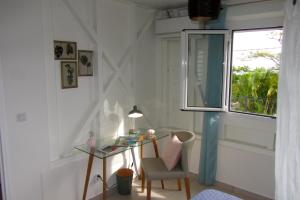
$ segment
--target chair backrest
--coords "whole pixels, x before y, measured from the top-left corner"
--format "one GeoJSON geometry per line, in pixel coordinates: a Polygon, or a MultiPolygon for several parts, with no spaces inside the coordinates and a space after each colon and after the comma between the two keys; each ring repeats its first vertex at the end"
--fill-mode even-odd
{"type": "Polygon", "coordinates": [[[191,132],[183,130],[181,131],[177,131],[171,132],[171,136],[176,135],[181,142],[183,142],[182,146],[181,161],[181,166],[186,174],[187,176],[189,172],[188,158],[189,152],[190,152],[194,142],[195,138],[195,134],[191,132]]]}

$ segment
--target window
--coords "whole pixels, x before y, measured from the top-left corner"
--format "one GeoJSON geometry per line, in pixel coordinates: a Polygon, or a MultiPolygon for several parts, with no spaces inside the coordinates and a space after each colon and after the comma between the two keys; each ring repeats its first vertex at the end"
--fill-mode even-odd
{"type": "Polygon", "coordinates": [[[277,104],[278,76],[280,64],[280,58],[282,42],[282,29],[278,28],[274,28],[270,29],[242,30],[237,31],[233,31],[232,38],[232,49],[231,72],[230,102],[229,111],[268,116],[275,116],[276,114],[277,104]]]}
{"type": "Polygon", "coordinates": [[[195,111],[225,111],[225,98],[226,74],[228,30],[184,30],[182,33],[182,104],[182,110],[195,111]]]}
{"type": "Polygon", "coordinates": [[[282,41],[282,36],[283,32],[281,28],[268,28],[266,29],[240,30],[232,32],[232,51],[230,63],[231,63],[231,74],[227,74],[227,42],[229,42],[226,30],[186,30],[182,32],[182,93],[182,110],[191,111],[228,111],[274,117],[276,115],[277,103],[278,78],[282,41]],[[226,89],[226,76],[230,75],[231,79],[230,86],[226,89]],[[229,102],[225,101],[227,96],[229,97],[229,102]]]}

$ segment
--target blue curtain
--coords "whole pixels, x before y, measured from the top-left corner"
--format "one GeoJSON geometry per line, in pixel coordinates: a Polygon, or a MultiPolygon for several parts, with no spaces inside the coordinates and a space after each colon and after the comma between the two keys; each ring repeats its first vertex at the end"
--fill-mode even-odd
{"type": "MultiPolygon", "coordinates": [[[[206,185],[211,185],[215,183],[216,179],[217,162],[218,140],[219,130],[220,112],[205,112],[203,122],[203,131],[201,147],[201,153],[199,171],[199,182],[206,185]]],[[[218,106],[222,105],[222,97],[219,95],[222,93],[223,75],[223,66],[224,54],[223,50],[224,38],[217,35],[211,35],[209,37],[208,60],[206,96],[207,100],[207,106],[212,107],[218,106]]],[[[224,29],[225,27],[226,9],[223,8],[217,20],[210,21],[207,25],[208,29],[224,29]]]]}

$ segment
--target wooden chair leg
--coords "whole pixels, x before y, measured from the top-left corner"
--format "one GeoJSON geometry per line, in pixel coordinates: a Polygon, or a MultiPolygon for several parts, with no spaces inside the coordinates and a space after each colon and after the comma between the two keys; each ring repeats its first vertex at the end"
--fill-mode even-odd
{"type": "Polygon", "coordinates": [[[142,187],[141,189],[143,194],[144,191],[145,183],[145,176],[143,168],[141,168],[141,174],[142,184],[141,188],[142,187]]]}
{"type": "Polygon", "coordinates": [[[151,180],[147,180],[147,200],[151,200],[151,180]]]}
{"type": "MultiPolygon", "coordinates": [[[[153,138],[152,141],[155,153],[156,158],[159,158],[158,148],[157,143],[155,138],[153,138]]],[[[161,182],[162,189],[164,189],[164,183],[162,179],[161,182]]]]}
{"type": "Polygon", "coordinates": [[[181,180],[179,179],[177,179],[178,190],[181,191],[182,190],[181,185],[181,180]]]}
{"type": "Polygon", "coordinates": [[[185,177],[184,181],[185,179],[185,184],[186,192],[187,200],[190,200],[191,197],[190,192],[190,182],[189,177],[185,177]]]}
{"type": "Polygon", "coordinates": [[[161,182],[162,189],[164,189],[164,181],[162,179],[161,182]]]}

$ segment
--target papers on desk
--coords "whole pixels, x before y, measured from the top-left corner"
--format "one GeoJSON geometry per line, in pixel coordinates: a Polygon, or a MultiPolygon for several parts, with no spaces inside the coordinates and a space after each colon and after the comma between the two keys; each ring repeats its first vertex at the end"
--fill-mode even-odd
{"type": "Polygon", "coordinates": [[[107,145],[103,145],[103,146],[97,148],[96,151],[100,152],[101,153],[106,154],[112,152],[116,150],[120,147],[127,147],[132,145],[136,143],[137,142],[137,138],[134,136],[121,136],[117,138],[114,144],[107,145]]]}
{"type": "Polygon", "coordinates": [[[115,151],[118,147],[111,145],[105,145],[103,146],[98,148],[95,150],[101,153],[105,154],[115,151]]]}
{"type": "Polygon", "coordinates": [[[135,144],[137,141],[137,137],[135,136],[120,136],[120,138],[119,136],[115,142],[115,145],[118,146],[129,146],[135,144]]]}

